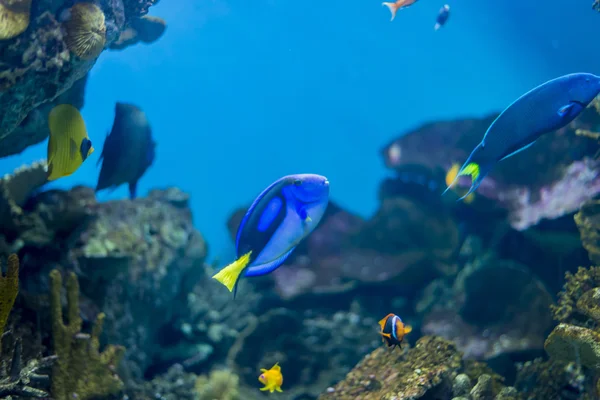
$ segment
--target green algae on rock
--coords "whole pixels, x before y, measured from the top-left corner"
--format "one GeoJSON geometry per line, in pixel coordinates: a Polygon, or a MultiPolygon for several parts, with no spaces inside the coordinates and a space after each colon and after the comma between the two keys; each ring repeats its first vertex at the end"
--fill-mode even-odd
{"type": "Polygon", "coordinates": [[[544,360],[538,358],[531,361],[517,364],[517,374],[515,382],[515,387],[523,400],[551,399],[560,399],[562,388],[570,388],[570,392],[577,390],[583,392],[576,398],[579,400],[595,400],[594,392],[591,377],[586,377],[581,368],[577,368],[576,363],[570,363],[554,360],[544,360]]]}
{"type": "Polygon", "coordinates": [[[579,299],[576,304],[579,311],[587,316],[593,320],[600,321],[600,287],[596,287],[592,289],[585,292],[579,299]]]}
{"type": "Polygon", "coordinates": [[[559,293],[557,304],[550,306],[555,320],[562,323],[567,323],[584,327],[595,327],[598,321],[589,317],[589,308],[585,299],[583,296],[589,291],[600,286],[600,267],[593,267],[587,268],[579,267],[578,271],[574,274],[567,272],[565,275],[565,280],[564,289],[559,293]],[[578,305],[586,308],[580,311],[578,305]]]}
{"type": "Polygon", "coordinates": [[[596,265],[600,265],[600,200],[594,200],[586,202],[582,205],[580,210],[574,217],[576,223],[580,231],[583,247],[588,251],[590,260],[596,265]]]}
{"type": "Polygon", "coordinates": [[[31,0],[4,0],[0,2],[0,18],[3,22],[0,26],[0,40],[5,40],[10,39],[19,35],[25,31],[29,25],[30,19],[31,0]]]}
{"type": "Polygon", "coordinates": [[[228,370],[213,370],[209,376],[199,376],[196,381],[194,390],[197,400],[245,400],[247,397],[240,396],[239,389],[239,379],[237,375],[228,370]]]}
{"type": "Polygon", "coordinates": [[[563,361],[576,361],[589,368],[600,372],[600,334],[590,329],[580,327],[567,324],[559,324],[551,333],[545,343],[545,349],[552,358],[563,361]]]}
{"type": "Polygon", "coordinates": [[[2,272],[0,267],[0,354],[2,350],[1,344],[2,342],[2,337],[4,333],[4,329],[18,293],[19,287],[19,260],[16,254],[11,254],[7,260],[7,267],[6,276],[2,276],[2,272]]]}
{"type": "Polygon", "coordinates": [[[108,346],[101,354],[99,350],[99,339],[105,317],[103,313],[99,314],[90,334],[81,333],[82,322],[79,306],[79,285],[77,277],[74,273],[69,274],[66,285],[68,325],[63,322],[63,317],[61,300],[62,278],[57,269],[50,272],[51,286],[50,298],[51,302],[52,332],[54,350],[59,358],[53,368],[51,394],[55,400],[70,400],[75,398],[85,400],[116,394],[122,390],[123,383],[115,372],[125,350],[122,346],[108,346]]]}
{"type": "MultiPolygon", "coordinates": [[[[319,397],[319,400],[412,400],[423,398],[443,399],[451,398],[455,379],[458,374],[467,372],[467,364],[462,359],[462,355],[453,343],[439,337],[425,336],[417,341],[415,347],[404,352],[381,348],[377,349],[367,356],[347,375],[346,379],[329,389],[319,397]]],[[[500,387],[496,377],[488,376],[489,380],[485,379],[485,393],[489,389],[495,396],[500,387]]],[[[469,376],[470,379],[478,379],[480,376],[469,376]]]]}

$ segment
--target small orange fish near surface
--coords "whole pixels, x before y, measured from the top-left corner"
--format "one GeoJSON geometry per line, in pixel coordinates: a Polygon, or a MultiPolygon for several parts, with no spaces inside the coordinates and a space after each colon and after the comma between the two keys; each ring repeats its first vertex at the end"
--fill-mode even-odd
{"type": "Polygon", "coordinates": [[[391,21],[393,21],[396,15],[396,13],[399,9],[408,7],[409,6],[417,2],[419,0],[398,0],[394,2],[383,2],[382,5],[388,7],[391,13],[391,21]]]}
{"type": "Polygon", "coordinates": [[[277,362],[270,370],[261,369],[262,374],[260,375],[258,379],[261,383],[265,385],[263,388],[260,388],[261,391],[269,390],[270,394],[275,391],[282,392],[281,387],[283,383],[283,378],[280,367],[277,362]]]}
{"type": "Polygon", "coordinates": [[[394,346],[392,347],[398,346],[402,349],[401,344],[404,338],[404,336],[412,331],[412,327],[404,324],[401,319],[401,318],[394,314],[391,313],[378,322],[381,328],[380,333],[382,337],[383,342],[387,344],[389,347],[394,346]]]}

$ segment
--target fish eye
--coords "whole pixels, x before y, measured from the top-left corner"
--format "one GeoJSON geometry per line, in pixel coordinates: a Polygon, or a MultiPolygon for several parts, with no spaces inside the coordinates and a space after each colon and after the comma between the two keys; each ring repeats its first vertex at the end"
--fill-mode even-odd
{"type": "Polygon", "coordinates": [[[296,186],[300,186],[302,183],[303,182],[299,179],[295,179],[293,183],[296,186]]]}

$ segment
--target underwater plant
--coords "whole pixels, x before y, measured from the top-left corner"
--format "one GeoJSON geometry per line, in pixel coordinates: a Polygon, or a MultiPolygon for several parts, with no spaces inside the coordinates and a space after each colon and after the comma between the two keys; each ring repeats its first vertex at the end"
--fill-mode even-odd
{"type": "Polygon", "coordinates": [[[81,333],[82,322],[79,306],[79,285],[77,277],[73,272],[69,274],[66,285],[68,325],[63,322],[63,317],[61,301],[62,276],[58,270],[52,270],[50,274],[51,286],[50,296],[51,300],[52,334],[54,350],[59,359],[53,367],[51,394],[57,400],[68,400],[76,398],[81,400],[85,400],[117,393],[123,388],[123,383],[115,371],[125,351],[124,347],[109,345],[101,354],[99,350],[99,339],[102,329],[105,316],[102,312],[98,315],[91,334],[81,333]]]}
{"type": "Polygon", "coordinates": [[[239,379],[237,375],[228,370],[213,370],[208,377],[206,376],[199,376],[196,381],[195,386],[196,400],[236,400],[241,399],[240,395],[238,391],[239,379]]]}
{"type": "Polygon", "coordinates": [[[8,317],[18,294],[19,286],[19,260],[17,254],[11,254],[7,260],[7,268],[6,275],[3,277],[0,270],[0,352],[1,350],[2,338],[5,326],[8,320],[8,317]]]}

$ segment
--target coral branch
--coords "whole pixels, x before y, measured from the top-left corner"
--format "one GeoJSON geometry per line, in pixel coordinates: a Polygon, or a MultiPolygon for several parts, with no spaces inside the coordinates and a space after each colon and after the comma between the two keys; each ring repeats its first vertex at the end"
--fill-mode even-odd
{"type": "Polygon", "coordinates": [[[56,400],[78,399],[85,400],[119,393],[123,387],[123,383],[114,371],[123,356],[125,349],[121,346],[115,346],[109,345],[103,352],[99,354],[99,337],[102,331],[103,322],[105,317],[103,313],[99,314],[93,327],[91,335],[81,333],[82,320],[79,313],[79,284],[76,276],[73,272],[68,277],[66,285],[67,293],[67,305],[68,325],[63,322],[61,299],[62,276],[56,269],[50,272],[51,286],[51,307],[54,348],[59,360],[54,367],[51,393],[56,400]]]}
{"type": "Polygon", "coordinates": [[[32,386],[48,387],[50,382],[49,378],[45,371],[57,360],[55,356],[44,358],[40,360],[32,360],[23,368],[21,364],[22,343],[20,339],[16,339],[14,346],[14,351],[9,376],[0,381],[0,398],[7,398],[7,396],[16,396],[36,398],[46,398],[50,395],[46,391],[32,386]]]}
{"type": "MultiPolygon", "coordinates": [[[[0,276],[0,334],[4,333],[4,328],[8,319],[8,317],[13,306],[18,293],[19,281],[19,260],[16,254],[12,254],[8,257],[7,264],[7,269],[6,276],[0,276]]],[[[1,343],[2,335],[0,335],[0,350],[1,348],[1,343]]]]}

